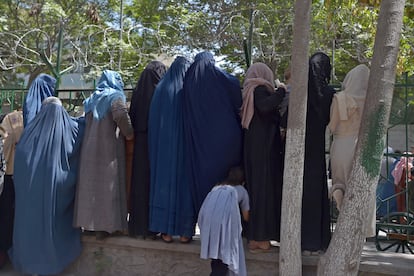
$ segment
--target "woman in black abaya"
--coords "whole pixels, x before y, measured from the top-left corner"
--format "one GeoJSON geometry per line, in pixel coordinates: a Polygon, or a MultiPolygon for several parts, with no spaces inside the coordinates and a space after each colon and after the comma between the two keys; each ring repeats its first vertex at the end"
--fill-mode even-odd
{"type": "Polygon", "coordinates": [[[330,116],[330,106],[334,92],[333,88],[328,86],[330,80],[331,66],[329,57],[325,53],[318,52],[311,56],[309,63],[308,98],[307,107],[305,145],[304,174],[303,187],[302,210],[302,250],[314,252],[325,251],[329,244],[331,236],[330,227],[330,214],[327,182],[325,150],[325,132],[330,116]]]}
{"type": "Polygon", "coordinates": [[[241,111],[242,123],[244,130],[244,163],[246,179],[246,186],[250,199],[250,215],[247,234],[249,241],[249,250],[254,251],[265,251],[270,249],[270,240],[280,240],[280,222],[282,187],[282,148],[280,132],[280,114],[278,108],[285,95],[285,91],[282,87],[275,90],[274,81],[274,74],[268,66],[262,63],[255,63],[247,70],[243,88],[243,103],[241,111]]]}
{"type": "Polygon", "coordinates": [[[129,114],[134,131],[134,145],[132,167],[131,192],[129,196],[130,202],[129,235],[134,236],[141,236],[145,237],[154,235],[148,229],[149,207],[149,189],[150,175],[148,145],[148,115],[153,94],[156,86],[165,73],[167,68],[164,64],[158,61],[152,61],[146,67],[142,73],[132,96],[129,114]]]}

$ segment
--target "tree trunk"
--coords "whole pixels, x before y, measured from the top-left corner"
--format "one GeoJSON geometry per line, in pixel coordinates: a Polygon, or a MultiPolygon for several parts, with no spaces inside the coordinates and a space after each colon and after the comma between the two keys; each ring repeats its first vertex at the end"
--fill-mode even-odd
{"type": "Polygon", "coordinates": [[[289,97],[288,122],[287,129],[283,193],[282,198],[281,233],[279,269],[280,275],[302,275],[301,248],[301,216],[303,181],[305,141],[307,99],[308,75],[309,65],[308,60],[311,7],[311,0],[297,0],[295,3],[295,13],[293,35],[291,76],[292,74],[292,90],[289,97]]]}
{"type": "Polygon", "coordinates": [[[381,2],[372,62],[366,99],[350,179],[345,195],[342,209],[340,213],[333,238],[326,253],[320,260],[318,268],[318,275],[357,275],[365,236],[364,229],[367,222],[366,218],[373,208],[371,204],[375,199],[375,188],[377,184],[380,168],[380,163],[391,106],[395,77],[395,73],[405,0],[388,0],[381,2]]]}

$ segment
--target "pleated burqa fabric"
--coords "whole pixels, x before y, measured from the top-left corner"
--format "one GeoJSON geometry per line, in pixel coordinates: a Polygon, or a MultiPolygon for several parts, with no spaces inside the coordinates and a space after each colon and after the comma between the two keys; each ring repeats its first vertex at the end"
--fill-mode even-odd
{"type": "Polygon", "coordinates": [[[325,150],[325,135],[326,127],[329,122],[330,114],[330,107],[334,91],[328,84],[330,79],[331,66],[329,57],[325,54],[320,52],[315,54],[310,58],[309,65],[308,97],[307,106],[304,166],[303,195],[302,200],[302,250],[315,251],[322,250],[326,250],[329,244],[331,236],[330,227],[330,204],[328,195],[327,178],[327,172],[325,150]]]}
{"type": "Polygon", "coordinates": [[[55,97],[53,101],[45,103],[37,115],[25,129],[16,148],[14,173],[15,195],[15,214],[13,240],[12,247],[9,251],[9,255],[15,269],[23,273],[45,275],[59,274],[81,253],[80,229],[72,227],[74,207],[75,188],[78,170],[80,148],[84,130],[84,118],[75,119],[70,116],[55,97]]]}
{"type": "Polygon", "coordinates": [[[165,65],[158,61],[153,61],[149,63],[141,74],[137,84],[132,95],[129,113],[134,131],[134,149],[132,165],[131,191],[130,198],[129,234],[132,236],[141,236],[145,237],[151,234],[148,229],[149,219],[149,194],[150,172],[149,163],[148,140],[148,116],[151,102],[156,86],[164,75],[167,69],[165,65]]]}
{"type": "Polygon", "coordinates": [[[186,164],[186,171],[189,175],[195,208],[197,214],[205,197],[214,185],[225,178],[230,168],[241,164],[242,146],[242,133],[239,113],[242,102],[241,89],[238,79],[215,66],[215,62],[212,54],[208,52],[202,52],[197,54],[193,63],[187,71],[184,81],[183,97],[184,101],[183,112],[186,153],[188,157],[186,164]]]}
{"type": "Polygon", "coordinates": [[[195,217],[189,182],[185,179],[184,154],[184,137],[183,128],[184,124],[182,115],[182,96],[183,82],[185,74],[190,65],[190,61],[183,57],[177,57],[155,89],[150,108],[148,127],[148,134],[150,169],[151,176],[150,180],[149,229],[153,232],[159,232],[171,235],[178,235],[188,237],[193,236],[194,232],[195,217]]]}
{"type": "Polygon", "coordinates": [[[25,127],[30,121],[34,119],[34,118],[41,108],[42,102],[46,97],[54,96],[54,92],[56,81],[56,79],[46,74],[41,74],[32,82],[27,95],[23,104],[23,123],[25,127]]]}

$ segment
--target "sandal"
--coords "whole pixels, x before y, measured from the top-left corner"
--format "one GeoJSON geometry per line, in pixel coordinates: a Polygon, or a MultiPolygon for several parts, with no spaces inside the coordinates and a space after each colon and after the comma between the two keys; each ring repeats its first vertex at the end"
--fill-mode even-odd
{"type": "Polygon", "coordinates": [[[180,242],[184,244],[190,243],[192,241],[192,237],[188,237],[182,236],[180,238],[180,242]]]}
{"type": "Polygon", "coordinates": [[[172,243],[173,241],[172,236],[168,235],[169,234],[162,233],[161,235],[161,239],[166,243],[172,243]]]}

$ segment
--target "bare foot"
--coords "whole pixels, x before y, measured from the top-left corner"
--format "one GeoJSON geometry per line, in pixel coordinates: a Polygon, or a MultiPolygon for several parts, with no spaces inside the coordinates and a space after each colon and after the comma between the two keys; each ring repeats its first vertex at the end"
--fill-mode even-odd
{"type": "Polygon", "coordinates": [[[262,249],[266,250],[270,248],[271,244],[270,245],[270,241],[259,241],[258,244],[259,248],[262,249]]]}
{"type": "Polygon", "coordinates": [[[162,233],[164,234],[161,234],[161,238],[165,243],[169,243],[173,242],[173,239],[171,235],[166,234],[162,233]]]}

